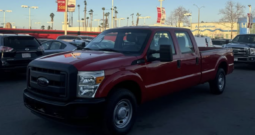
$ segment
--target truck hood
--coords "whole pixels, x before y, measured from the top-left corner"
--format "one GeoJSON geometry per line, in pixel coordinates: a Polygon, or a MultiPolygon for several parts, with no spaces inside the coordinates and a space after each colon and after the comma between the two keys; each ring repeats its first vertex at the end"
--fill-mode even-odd
{"type": "Polygon", "coordinates": [[[136,56],[128,56],[121,53],[104,51],[100,51],[84,50],[85,51],[80,50],[78,51],[69,52],[54,54],[45,56],[38,59],[37,60],[41,61],[54,62],[63,63],[73,65],[79,70],[77,71],[95,71],[108,69],[117,68],[124,66],[132,65],[131,64],[132,62],[137,59],[136,56]]]}
{"type": "Polygon", "coordinates": [[[246,47],[251,48],[255,48],[255,44],[247,43],[230,43],[226,45],[226,47],[235,48],[245,48],[246,47]]]}

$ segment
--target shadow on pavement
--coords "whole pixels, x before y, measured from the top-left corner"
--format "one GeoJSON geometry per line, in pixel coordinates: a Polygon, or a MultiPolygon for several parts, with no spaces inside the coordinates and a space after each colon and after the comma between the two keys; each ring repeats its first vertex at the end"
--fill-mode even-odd
{"type": "Polygon", "coordinates": [[[240,63],[236,63],[235,65],[235,69],[242,70],[254,70],[255,72],[255,64],[246,64],[240,63]]]}
{"type": "Polygon", "coordinates": [[[26,80],[26,73],[20,73],[6,72],[1,72],[0,75],[0,83],[3,82],[9,82],[18,81],[22,81],[26,80]]]}

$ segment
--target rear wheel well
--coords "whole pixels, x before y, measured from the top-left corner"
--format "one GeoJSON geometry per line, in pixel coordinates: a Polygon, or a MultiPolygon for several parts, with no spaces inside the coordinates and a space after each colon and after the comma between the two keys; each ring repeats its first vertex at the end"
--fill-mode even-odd
{"type": "Polygon", "coordinates": [[[109,94],[113,93],[115,91],[119,89],[117,88],[123,88],[127,89],[133,93],[136,98],[138,104],[141,104],[141,91],[140,87],[136,82],[132,81],[123,81],[125,82],[121,82],[114,86],[112,90],[111,90],[109,94]]]}
{"type": "Polygon", "coordinates": [[[226,62],[221,62],[219,66],[219,68],[222,68],[225,72],[227,75],[228,67],[228,66],[226,62]]]}

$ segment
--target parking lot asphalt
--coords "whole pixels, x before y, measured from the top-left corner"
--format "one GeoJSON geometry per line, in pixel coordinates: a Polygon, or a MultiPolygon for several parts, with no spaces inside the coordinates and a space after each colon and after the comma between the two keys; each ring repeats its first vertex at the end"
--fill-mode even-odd
{"type": "MultiPolygon", "coordinates": [[[[143,104],[139,109],[137,121],[133,129],[128,135],[211,135],[255,135],[255,129],[255,66],[250,66],[240,64],[236,65],[234,73],[227,77],[227,85],[225,91],[222,95],[211,95],[209,89],[209,85],[205,84],[193,87],[164,97],[143,104]]],[[[26,84],[25,74],[14,75],[4,74],[0,74],[0,135],[97,135],[101,133],[95,128],[77,127],[58,123],[42,119],[32,114],[29,110],[24,107],[22,94],[26,84]]]]}

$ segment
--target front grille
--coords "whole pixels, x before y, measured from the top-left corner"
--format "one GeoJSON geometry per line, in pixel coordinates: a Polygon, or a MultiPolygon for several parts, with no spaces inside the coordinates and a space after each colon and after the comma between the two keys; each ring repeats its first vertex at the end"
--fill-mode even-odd
{"type": "Polygon", "coordinates": [[[249,50],[245,48],[233,48],[233,52],[235,56],[245,56],[249,55],[249,50]]]}
{"type": "Polygon", "coordinates": [[[62,71],[50,69],[35,67],[29,67],[28,73],[29,75],[29,84],[28,82],[29,89],[31,92],[40,96],[45,97],[62,99],[66,99],[67,97],[67,83],[68,77],[67,73],[62,71]],[[43,86],[38,83],[38,78],[43,78],[47,80],[48,80],[48,84],[45,86],[43,86]]]}

